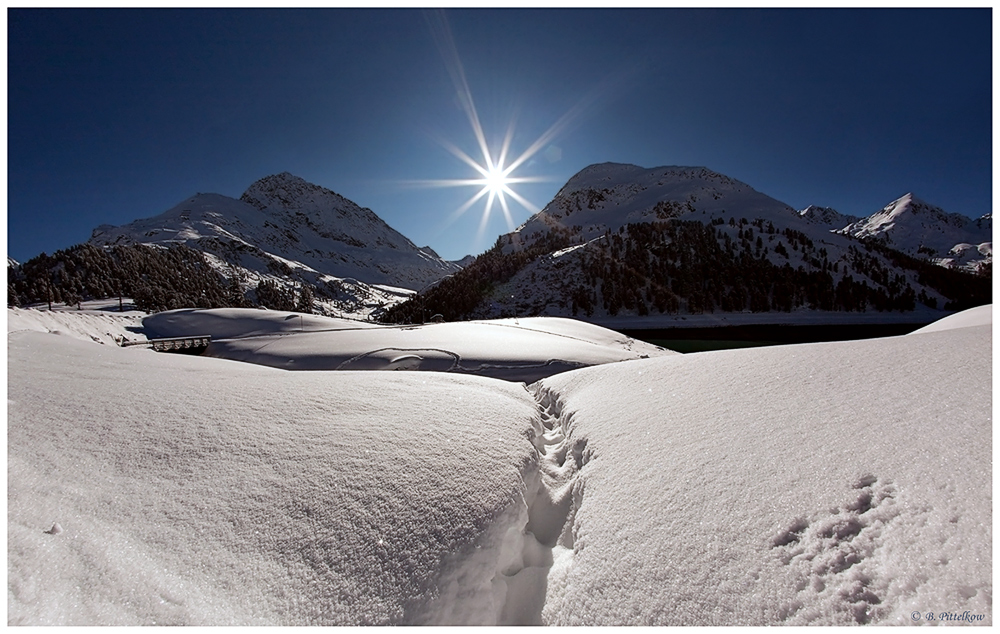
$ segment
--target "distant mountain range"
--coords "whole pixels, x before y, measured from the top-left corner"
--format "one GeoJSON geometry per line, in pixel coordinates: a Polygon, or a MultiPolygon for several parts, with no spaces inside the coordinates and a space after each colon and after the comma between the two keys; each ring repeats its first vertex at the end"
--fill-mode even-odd
{"type": "Polygon", "coordinates": [[[332,191],[285,172],[257,180],[237,199],[217,194],[197,194],[157,216],[116,227],[104,224],[93,231],[88,247],[110,250],[113,262],[81,250],[72,262],[60,264],[58,258],[7,264],[36,278],[7,288],[9,295],[27,302],[57,296],[75,299],[135,286],[154,308],[195,300],[201,305],[255,305],[392,321],[419,321],[439,312],[447,319],[536,315],[576,316],[600,320],[692,314],[788,311],[806,308],[824,311],[900,311],[953,309],[983,301],[983,276],[991,273],[992,223],[990,214],[975,220],[949,213],[907,194],[865,219],[814,206],[798,211],[734,179],[702,167],[645,167],[607,163],[589,166],[570,179],[548,205],[482,255],[449,263],[428,247],[419,248],[368,210],[332,191]],[[166,298],[166,290],[179,284],[169,271],[175,261],[194,262],[197,253],[220,278],[199,296],[189,283],[182,294],[166,298]],[[138,258],[160,271],[154,288],[127,280],[83,279],[107,267],[134,277],[138,258]],[[154,248],[182,246],[193,250],[163,261],[154,248]],[[120,251],[144,245],[154,251],[120,251]]]}
{"type": "Polygon", "coordinates": [[[811,206],[799,212],[800,216],[809,222],[839,233],[861,239],[875,240],[902,252],[918,257],[926,258],[938,265],[975,272],[992,264],[992,214],[986,214],[974,220],[959,214],[946,212],[917,198],[910,192],[865,218],[842,214],[831,208],[811,206]]]}
{"type": "Polygon", "coordinates": [[[867,218],[851,220],[849,224],[836,230],[840,233],[862,239],[877,240],[890,247],[918,257],[925,257],[942,266],[955,267],[975,271],[991,265],[992,255],[992,214],[986,214],[974,220],[956,213],[948,213],[938,207],[929,204],[908,193],[867,218]]]}
{"type": "Polygon", "coordinates": [[[518,244],[530,243],[533,236],[549,227],[580,226],[579,235],[591,239],[608,228],[616,232],[623,224],[672,218],[702,220],[737,214],[741,217],[764,218],[823,236],[794,222],[794,215],[805,221],[806,225],[863,239],[873,239],[902,252],[947,266],[958,266],[973,271],[991,262],[992,226],[991,213],[974,220],[928,204],[908,193],[866,218],[842,214],[831,208],[812,206],[797,212],[787,205],[756,191],[748,185],[702,167],[664,167],[647,169],[632,165],[608,163],[588,167],[573,177],[547,206],[511,234],[518,244]],[[959,263],[953,257],[955,248],[970,244],[984,249],[981,257],[959,263]]]}
{"type": "Polygon", "coordinates": [[[907,195],[866,219],[843,215],[829,208],[813,207],[798,211],[734,179],[701,167],[663,167],[648,169],[632,165],[606,163],[588,167],[572,177],[549,204],[462,271],[415,299],[387,312],[387,320],[415,319],[414,309],[442,314],[446,319],[531,315],[577,316],[602,321],[704,313],[793,312],[801,309],[856,312],[879,311],[949,310],[989,299],[988,283],[968,273],[990,273],[992,220],[988,215],[975,221],[942,211],[907,195]]]}
{"type": "Polygon", "coordinates": [[[180,243],[205,253],[210,263],[226,278],[238,277],[246,291],[252,291],[263,279],[285,289],[304,284],[316,287],[315,300],[336,314],[365,315],[382,306],[400,302],[408,294],[460,269],[461,265],[441,259],[430,247],[419,248],[371,211],[331,191],[286,172],[257,180],[237,199],[217,194],[197,194],[154,218],[138,220],[119,227],[103,225],[95,229],[89,243],[100,246],[130,244],[172,245],[180,243]]]}

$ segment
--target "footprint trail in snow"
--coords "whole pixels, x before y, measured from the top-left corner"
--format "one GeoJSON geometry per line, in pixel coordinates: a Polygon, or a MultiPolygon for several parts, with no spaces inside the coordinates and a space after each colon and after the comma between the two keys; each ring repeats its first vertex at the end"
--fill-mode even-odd
{"type": "Polygon", "coordinates": [[[529,389],[538,403],[541,427],[532,441],[539,453],[538,469],[526,476],[527,525],[511,540],[514,547],[502,549],[509,555],[506,561],[501,561],[498,570],[506,588],[506,597],[498,618],[498,625],[540,625],[550,577],[554,567],[564,571],[571,564],[574,545],[573,519],[583,499],[582,481],[578,477],[585,460],[586,441],[573,440],[568,432],[569,419],[563,415],[561,402],[553,392],[532,385],[529,389]]]}

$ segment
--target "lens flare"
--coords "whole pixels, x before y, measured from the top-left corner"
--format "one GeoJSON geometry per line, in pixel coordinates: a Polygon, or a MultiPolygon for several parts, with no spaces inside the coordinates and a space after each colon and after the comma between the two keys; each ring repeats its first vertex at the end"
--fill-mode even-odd
{"type": "Polygon", "coordinates": [[[480,178],[457,179],[430,181],[423,184],[435,186],[479,186],[480,190],[452,213],[448,220],[449,224],[462,215],[483,197],[487,198],[477,236],[477,240],[481,239],[495,202],[499,203],[509,231],[513,231],[515,226],[508,202],[508,197],[533,213],[540,210],[514,190],[512,186],[529,182],[542,182],[549,179],[538,177],[518,177],[512,173],[545,145],[539,139],[530,148],[508,164],[507,160],[514,132],[513,122],[508,126],[498,153],[491,151],[474,102],[471,91],[448,24],[442,11],[424,13],[428,21],[456,90],[458,100],[469,121],[482,158],[477,161],[447,140],[438,139],[441,144],[455,156],[475,170],[480,178]]]}
{"type": "Polygon", "coordinates": [[[553,140],[582,117],[583,113],[606,96],[620,93],[615,87],[628,72],[620,72],[612,76],[613,82],[605,82],[569,110],[513,160],[508,159],[514,132],[514,121],[509,124],[498,151],[494,152],[487,141],[457,49],[445,13],[441,10],[425,11],[424,15],[455,88],[458,102],[468,119],[482,158],[478,161],[446,139],[436,139],[452,154],[476,171],[480,178],[448,179],[410,182],[415,185],[438,187],[478,186],[479,190],[449,216],[447,224],[454,222],[482,199],[487,198],[476,239],[481,240],[495,202],[499,204],[509,230],[513,231],[515,226],[508,202],[508,197],[532,213],[537,213],[540,209],[514,190],[515,185],[532,182],[549,182],[555,179],[544,177],[514,176],[515,171],[524,165],[536,154],[550,151],[553,140]]]}

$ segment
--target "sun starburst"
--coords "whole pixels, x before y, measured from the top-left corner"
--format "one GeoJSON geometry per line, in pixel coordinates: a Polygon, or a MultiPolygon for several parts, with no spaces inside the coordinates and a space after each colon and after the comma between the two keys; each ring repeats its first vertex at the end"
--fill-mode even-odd
{"type": "Polygon", "coordinates": [[[448,140],[437,139],[448,151],[472,168],[478,177],[413,182],[417,185],[439,187],[475,186],[480,188],[448,217],[447,225],[454,222],[482,199],[486,198],[477,234],[477,241],[481,239],[495,204],[499,205],[510,231],[514,231],[515,225],[508,198],[533,214],[540,210],[515,190],[516,185],[534,182],[549,182],[552,178],[533,176],[516,176],[515,172],[540,152],[554,150],[558,156],[559,150],[551,145],[557,135],[564,131],[597,99],[593,96],[583,100],[568,111],[513,160],[508,160],[514,135],[514,122],[509,124],[497,151],[493,150],[488,142],[446,17],[443,11],[429,11],[424,14],[455,87],[458,101],[470,124],[481,158],[477,160],[448,140]]]}
{"type": "Polygon", "coordinates": [[[451,224],[481,200],[486,199],[477,234],[477,240],[481,239],[495,206],[499,206],[510,232],[515,228],[510,201],[514,201],[532,213],[540,209],[514,189],[515,185],[532,182],[543,182],[550,179],[534,176],[516,176],[515,171],[544,146],[536,142],[528,150],[508,163],[508,158],[514,131],[513,123],[509,126],[497,151],[493,151],[489,146],[471,95],[459,65],[456,81],[461,102],[469,120],[481,157],[477,160],[448,140],[439,138],[438,142],[452,154],[474,170],[475,176],[468,178],[425,181],[421,184],[440,187],[450,187],[469,186],[478,187],[478,191],[453,212],[447,222],[451,224]]]}
{"type": "Polygon", "coordinates": [[[490,193],[496,195],[502,193],[507,187],[507,175],[502,165],[497,165],[488,169],[488,172],[485,177],[484,182],[485,186],[489,188],[490,193]]]}

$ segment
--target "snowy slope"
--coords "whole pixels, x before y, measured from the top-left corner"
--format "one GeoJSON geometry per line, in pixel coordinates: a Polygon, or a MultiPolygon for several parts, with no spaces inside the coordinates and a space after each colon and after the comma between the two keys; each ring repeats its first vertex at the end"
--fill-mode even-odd
{"type": "Polygon", "coordinates": [[[859,238],[877,238],[896,249],[914,255],[936,255],[944,258],[955,245],[966,243],[978,246],[992,241],[992,214],[973,220],[959,214],[949,213],[907,194],[866,218],[842,214],[829,207],[810,206],[800,211],[753,189],[749,185],[702,167],[660,167],[648,169],[633,165],[607,163],[589,166],[572,177],[549,204],[510,235],[511,245],[528,245],[548,231],[567,231],[581,242],[592,240],[607,231],[615,232],[624,224],[673,218],[709,222],[713,219],[760,219],[782,229],[788,227],[804,233],[814,240],[826,241],[838,245],[844,243],[825,235],[831,231],[859,238]]]}
{"type": "MultiPolygon", "coordinates": [[[[390,305],[403,300],[409,293],[460,269],[458,265],[443,260],[431,250],[421,250],[381,220],[376,214],[331,191],[284,172],[257,180],[238,200],[217,194],[197,194],[160,215],[118,227],[103,225],[94,230],[90,243],[101,245],[133,243],[158,244],[182,243],[207,253],[209,261],[228,279],[234,271],[243,275],[245,288],[253,288],[260,279],[269,279],[288,287],[295,279],[318,285],[332,284],[334,298],[341,302],[336,311],[364,317],[379,305],[390,305]]],[[[335,312],[332,304],[327,312],[335,312]]]]}
{"type": "Polygon", "coordinates": [[[761,218],[783,224],[799,216],[793,208],[753,189],[749,185],[703,167],[666,166],[649,169],[627,164],[604,163],[587,167],[572,177],[548,205],[509,235],[510,244],[517,246],[531,245],[542,235],[554,230],[568,232],[584,242],[603,235],[608,230],[615,232],[625,224],[678,218],[693,219],[705,222],[717,217],[761,218]]]}
{"type": "Polygon", "coordinates": [[[523,476],[537,460],[529,440],[536,414],[534,401],[519,384],[438,374],[292,373],[254,365],[98,345],[44,333],[22,332],[9,335],[8,432],[8,623],[79,625],[301,625],[496,622],[507,584],[497,570],[503,535],[520,520],[523,476]]]}
{"type": "Polygon", "coordinates": [[[876,340],[706,353],[584,369],[545,379],[536,388],[552,419],[553,436],[565,437],[556,456],[571,452],[575,459],[557,469],[558,460],[542,457],[566,520],[553,551],[542,620],[555,625],[908,624],[912,613],[949,612],[991,621],[992,576],[991,327],[976,326],[876,340]]]}
{"type": "MultiPolygon", "coordinates": [[[[123,341],[140,341],[146,338],[142,333],[142,319],[146,314],[138,311],[128,311],[124,313],[113,313],[97,308],[80,310],[64,307],[62,311],[56,305],[52,311],[29,309],[7,308],[7,321],[8,333],[31,331],[62,335],[85,341],[94,341],[105,344],[116,345],[123,341]]],[[[88,302],[98,306],[106,306],[108,302],[88,302]]],[[[117,308],[118,301],[114,300],[113,306],[117,308]]]]}
{"type": "Polygon", "coordinates": [[[224,308],[220,309],[182,309],[155,313],[143,319],[143,326],[147,335],[152,338],[210,335],[214,339],[286,334],[297,332],[318,332],[345,329],[378,328],[379,326],[368,322],[261,309],[224,308]]]}
{"type": "MultiPolygon", "coordinates": [[[[694,221],[713,227],[718,244],[735,260],[745,256],[809,274],[823,274],[831,289],[845,280],[898,298],[909,286],[918,312],[930,305],[931,320],[944,316],[942,310],[951,300],[939,288],[933,288],[914,270],[900,268],[888,256],[868,250],[851,236],[833,231],[856,219],[828,208],[810,207],[800,212],[734,179],[701,167],[661,167],[649,169],[631,165],[606,163],[588,167],[572,177],[549,204],[512,233],[501,237],[499,243],[505,254],[534,247],[552,250],[528,263],[504,283],[493,285],[491,292],[468,315],[476,319],[512,315],[542,315],[574,317],[605,324],[631,322],[640,317],[652,327],[669,326],[692,315],[701,320],[701,309],[687,310],[688,287],[674,285],[667,294],[682,297],[678,310],[652,310],[653,284],[643,279],[644,273],[630,279],[626,273],[637,269],[625,260],[630,250],[648,252],[648,247],[636,248],[632,237],[622,232],[624,226],[668,220],[694,221]],[[630,284],[627,297],[642,296],[650,316],[630,307],[611,310],[602,277],[586,271],[596,263],[617,277],[613,285],[620,287],[630,284]],[[610,249],[613,239],[623,242],[616,252],[610,249]]],[[[808,307],[796,306],[802,321],[838,320],[846,313],[808,307]]],[[[718,268],[719,261],[692,244],[687,270],[697,267],[718,268]]],[[[991,244],[970,246],[963,262],[968,262],[991,250],[991,244]]],[[[748,283],[731,291],[744,298],[754,291],[748,283]]],[[[960,223],[954,216],[934,216],[928,222],[960,223]]],[[[886,321],[898,320],[890,311],[880,313],[886,321]]],[[[708,314],[724,314],[728,311],[718,306],[708,314]]],[[[744,300],[744,309],[729,314],[752,313],[744,300]]],[[[805,292],[801,285],[795,291],[801,295],[805,292]]]]}
{"type": "Polygon", "coordinates": [[[941,257],[931,258],[935,263],[952,268],[964,269],[973,272],[986,271],[991,273],[992,255],[992,241],[976,244],[958,243],[951,247],[947,253],[941,257]]]}
{"type": "Polygon", "coordinates": [[[986,305],[967,310],[944,318],[917,330],[911,334],[933,332],[957,328],[961,328],[975,326],[986,326],[992,324],[992,305],[986,305]]]}
{"type": "Polygon", "coordinates": [[[840,229],[849,224],[859,221],[859,217],[846,214],[842,214],[834,209],[829,207],[822,207],[811,205],[806,208],[798,212],[803,219],[811,223],[821,225],[832,230],[840,229]]]}
{"type": "Polygon", "coordinates": [[[432,250],[424,251],[389,226],[374,213],[331,191],[285,172],[260,179],[249,187],[239,199],[258,209],[281,229],[269,233],[264,242],[291,259],[322,267],[318,269],[340,277],[354,277],[370,283],[404,287],[415,290],[457,270],[457,266],[444,261],[432,250]]]}
{"type": "MultiPolygon", "coordinates": [[[[37,331],[8,334],[8,624],[278,624],[784,624],[909,623],[946,612],[969,622],[991,624],[992,570],[991,311],[981,308],[953,317],[938,330],[879,340],[786,346],[634,360],[567,372],[530,385],[438,373],[287,372],[258,365],[108,346],[37,331]]],[[[553,331],[572,336],[588,327],[561,322],[553,331]]]]}
{"type": "Polygon", "coordinates": [[[199,310],[189,309],[152,314],[143,321],[147,334],[154,337],[213,335],[205,355],[295,370],[425,370],[471,374],[527,382],[567,370],[593,365],[676,353],[621,335],[611,330],[573,320],[550,318],[428,324],[402,327],[373,325],[362,322],[250,309],[199,310]]]}
{"type": "Polygon", "coordinates": [[[840,213],[829,207],[810,206],[795,213],[809,228],[788,222],[789,206],[752,189],[749,185],[702,167],[661,167],[648,169],[626,164],[606,163],[587,167],[570,179],[549,205],[522,225],[511,237],[511,244],[530,244],[540,235],[556,228],[580,235],[586,242],[609,230],[614,232],[626,223],[677,218],[708,221],[714,218],[761,218],[783,228],[789,226],[817,239],[815,228],[834,231],[859,238],[877,238],[896,249],[915,256],[933,257],[940,264],[976,268],[978,262],[991,261],[992,225],[991,213],[974,220],[959,214],[949,213],[907,194],[865,218],[840,213]]]}
{"type": "Polygon", "coordinates": [[[912,193],[908,193],[866,218],[855,221],[839,229],[840,233],[856,237],[880,240],[893,248],[915,256],[931,257],[942,263],[976,268],[976,262],[991,261],[992,227],[991,213],[974,221],[959,214],[946,212],[915,197],[912,193]]]}

